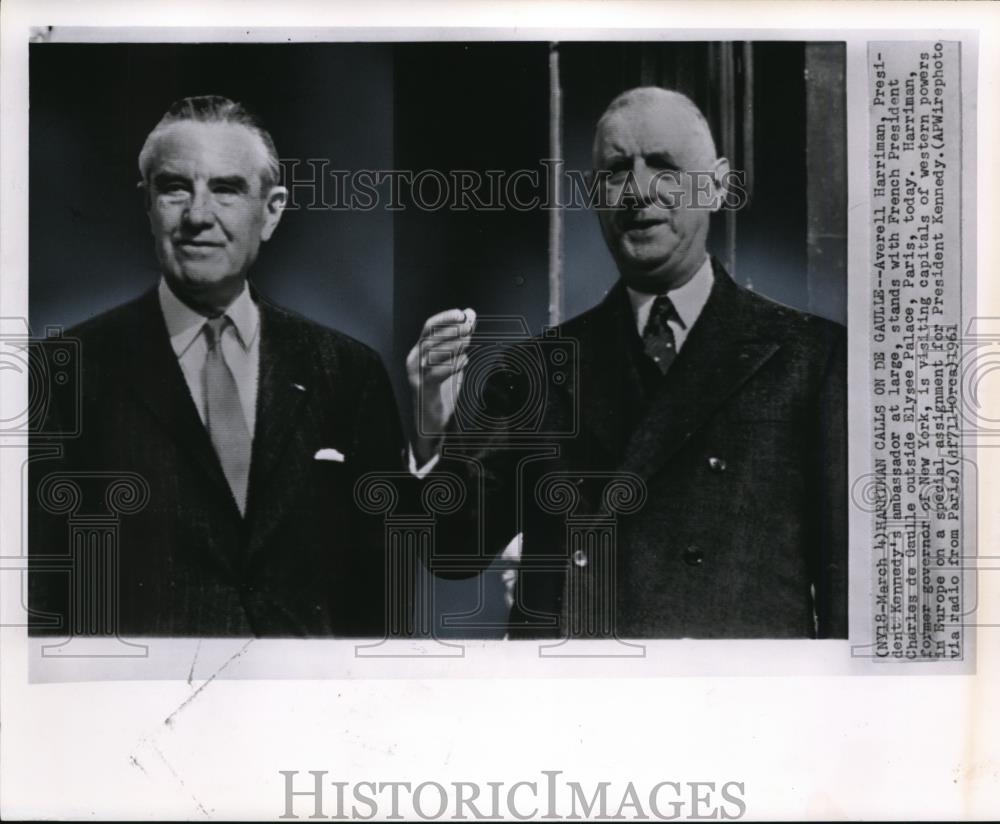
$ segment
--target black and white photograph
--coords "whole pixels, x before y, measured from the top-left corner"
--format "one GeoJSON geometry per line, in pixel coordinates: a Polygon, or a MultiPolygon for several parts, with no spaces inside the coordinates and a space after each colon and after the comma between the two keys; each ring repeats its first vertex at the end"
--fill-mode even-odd
{"type": "Polygon", "coordinates": [[[38,416],[32,442],[53,452],[30,465],[30,629],[44,635],[313,637],[844,638],[847,634],[845,44],[823,42],[263,44],[67,44],[42,41],[30,45],[32,194],[29,245],[31,326],[65,330],[49,341],[74,350],[77,392],[62,391],[38,416]],[[407,547],[384,527],[402,513],[434,522],[407,547]],[[112,539],[83,520],[103,508],[117,523],[112,539]]]}
{"type": "Polygon", "coordinates": [[[0,815],[11,820],[724,820],[989,819],[997,815],[995,500],[1000,310],[990,273],[998,257],[988,183],[1000,169],[996,80],[1000,73],[999,12],[972,2],[413,2],[116,3],[10,0],[0,15],[0,382],[0,644],[0,815]]]}

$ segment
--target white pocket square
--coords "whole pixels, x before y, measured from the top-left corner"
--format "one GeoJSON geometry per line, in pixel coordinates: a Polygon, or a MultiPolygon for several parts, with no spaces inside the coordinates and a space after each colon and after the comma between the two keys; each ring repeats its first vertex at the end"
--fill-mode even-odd
{"type": "Polygon", "coordinates": [[[338,450],[333,448],[323,448],[315,452],[314,459],[318,460],[340,462],[345,462],[345,455],[338,450]]]}

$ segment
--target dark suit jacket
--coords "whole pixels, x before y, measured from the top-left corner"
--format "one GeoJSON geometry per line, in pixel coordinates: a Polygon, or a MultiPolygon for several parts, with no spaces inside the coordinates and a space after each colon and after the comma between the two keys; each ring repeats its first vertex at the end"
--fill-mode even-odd
{"type": "MultiPolygon", "coordinates": [[[[559,338],[576,340],[579,380],[555,379],[553,368],[539,393],[517,377],[532,372],[513,363],[485,378],[467,378],[459,406],[480,403],[478,421],[518,420],[517,408],[540,402],[540,418],[521,417],[538,437],[503,426],[483,439],[450,432],[439,471],[453,472],[465,481],[473,504],[454,517],[442,519],[432,567],[444,575],[461,576],[486,563],[519,531],[524,533],[521,569],[510,626],[511,637],[565,635],[653,638],[783,637],[846,637],[846,353],[843,327],[776,304],[737,286],[717,263],[709,300],[665,378],[644,357],[625,287],[619,282],[600,305],[559,327],[559,338]]],[[[552,339],[535,339],[535,347],[553,346],[552,339]]]]}
{"type": "MultiPolygon", "coordinates": [[[[122,635],[217,636],[381,636],[385,613],[382,526],[378,519],[366,519],[353,504],[354,482],[363,472],[400,469],[403,444],[398,413],[386,373],[377,354],[360,343],[260,300],[260,375],[246,517],[241,517],[172,351],[155,290],[65,333],[81,342],[82,436],[66,443],[64,458],[32,462],[32,518],[29,537],[31,609],[61,616],[45,633],[88,632],[86,620],[67,623],[68,593],[74,579],[46,568],[65,568],[70,546],[68,526],[88,514],[108,514],[107,477],[137,473],[149,488],[148,500],[138,513],[117,515],[119,556],[118,627],[122,635]],[[70,473],[84,496],[73,512],[52,514],[52,490],[41,489],[46,479],[70,473]],[[320,448],[335,448],[347,458],[341,463],[313,459],[320,448]]],[[[51,414],[70,414],[56,407],[51,414]]]]}

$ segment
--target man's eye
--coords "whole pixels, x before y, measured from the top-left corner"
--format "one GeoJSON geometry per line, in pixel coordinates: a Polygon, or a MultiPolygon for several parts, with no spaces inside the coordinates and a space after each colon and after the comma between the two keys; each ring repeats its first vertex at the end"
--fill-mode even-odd
{"type": "Polygon", "coordinates": [[[680,184],[682,180],[682,173],[679,169],[670,168],[657,170],[656,175],[657,179],[661,182],[674,185],[680,184]]]}
{"type": "Polygon", "coordinates": [[[233,203],[240,197],[241,193],[237,188],[230,186],[219,186],[212,189],[213,196],[217,202],[223,205],[228,205],[233,203]]]}
{"type": "Polygon", "coordinates": [[[190,193],[188,188],[183,183],[168,183],[158,187],[158,192],[160,196],[165,197],[171,200],[179,200],[188,197],[190,193]]]}
{"type": "Polygon", "coordinates": [[[617,186],[624,185],[631,173],[631,168],[625,165],[607,169],[606,182],[617,186]]]}

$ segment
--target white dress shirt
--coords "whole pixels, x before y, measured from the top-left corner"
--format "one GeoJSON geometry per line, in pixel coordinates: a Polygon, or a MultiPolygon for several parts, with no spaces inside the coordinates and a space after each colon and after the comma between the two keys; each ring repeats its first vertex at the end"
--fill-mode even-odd
{"type": "MultiPolygon", "coordinates": [[[[223,356],[235,379],[243,413],[251,436],[255,430],[259,361],[260,317],[258,308],[251,298],[248,287],[245,283],[243,290],[224,312],[230,320],[221,337],[223,356]]],[[[203,329],[207,318],[189,307],[175,296],[162,277],[158,289],[158,297],[171,344],[202,422],[207,421],[204,383],[204,371],[208,347],[203,329]]]]}
{"type": "MultiPolygon", "coordinates": [[[[700,315],[707,301],[713,285],[713,274],[710,260],[707,256],[705,261],[692,278],[680,287],[660,294],[669,297],[675,308],[680,321],[675,317],[671,317],[668,322],[674,334],[676,351],[680,351],[692,327],[700,315]]],[[[629,287],[627,290],[635,318],[637,330],[641,338],[645,328],[653,303],[658,295],[639,292],[629,287]]]]}

